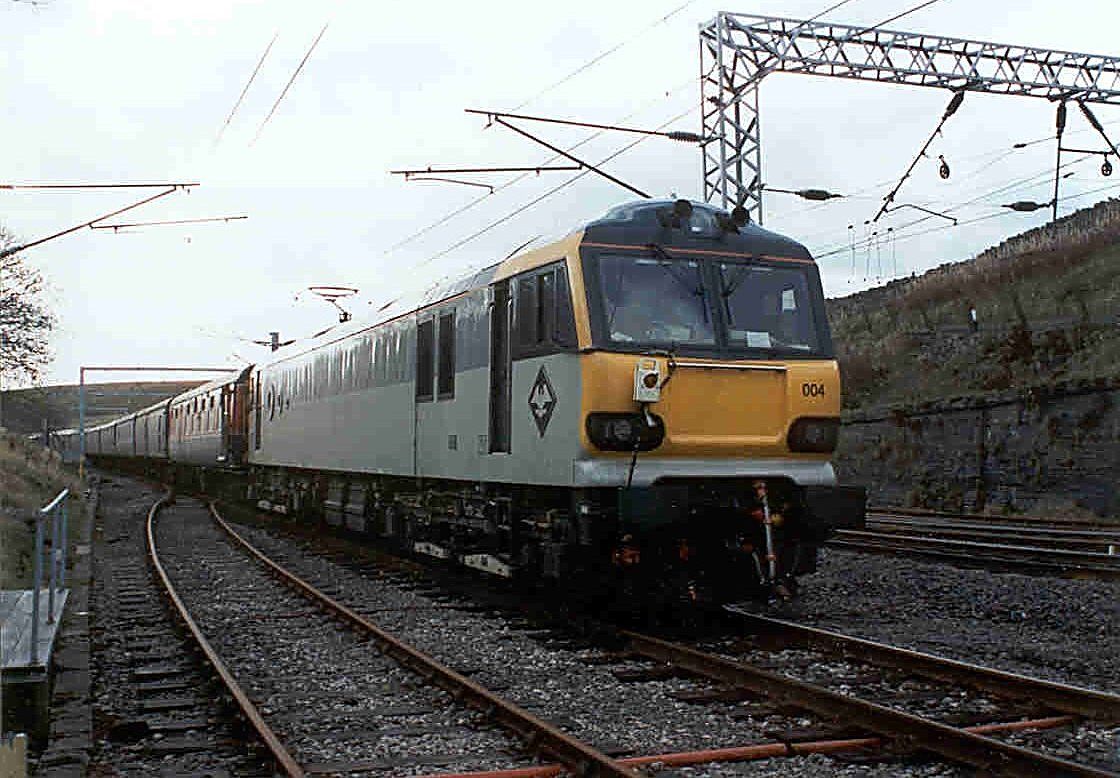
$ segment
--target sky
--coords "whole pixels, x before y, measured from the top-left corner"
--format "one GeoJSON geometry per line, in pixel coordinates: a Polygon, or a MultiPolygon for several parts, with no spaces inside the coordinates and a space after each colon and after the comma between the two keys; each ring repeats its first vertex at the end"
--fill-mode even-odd
{"type": "MultiPolygon", "coordinates": [[[[634,195],[590,174],[531,205],[573,174],[461,176],[499,189],[406,181],[387,172],[401,167],[541,165],[550,152],[463,109],[479,108],[652,128],[699,130],[698,29],[720,10],[807,19],[831,5],[823,0],[768,0],[738,5],[702,0],[573,0],[560,4],[492,2],[255,2],[234,0],[157,3],[120,0],[0,0],[0,103],[6,107],[0,140],[6,152],[0,183],[200,182],[105,223],[248,215],[246,220],[119,231],[84,229],[27,251],[24,257],[48,279],[48,302],[59,316],[46,383],[76,383],[80,365],[238,366],[268,358],[268,350],[250,342],[278,329],[283,339],[304,338],[336,321],[336,311],[306,287],[339,284],[360,290],[344,303],[360,320],[390,300],[417,293],[438,280],[499,261],[525,241],[557,238],[634,195]],[[264,120],[324,24],[322,38],[267,124],[264,120]],[[276,39],[231,122],[226,120],[274,35],[276,39]]],[[[764,225],[803,242],[818,256],[827,296],[841,296],[969,256],[1048,219],[1048,211],[1021,215],[998,207],[1013,200],[1050,200],[1054,106],[1044,100],[969,94],[896,200],[958,215],[961,226],[909,236],[947,222],[936,218],[908,227],[921,213],[903,210],[880,221],[880,241],[853,252],[880,203],[936,125],[951,95],[941,90],[779,74],[766,77],[760,91],[764,181],[777,189],[824,188],[847,196],[821,205],[778,193],[766,196],[764,225]],[[939,154],[953,167],[948,181],[936,175],[939,154]],[[995,191],[1033,176],[1038,183],[995,191]],[[1042,140],[1016,152],[1013,143],[1042,140]]],[[[1112,0],[984,2],[940,0],[888,26],[895,29],[1099,54],[1115,54],[1120,7],[1112,0]]],[[[0,191],[0,224],[25,243],[95,218],[160,190],[0,191]]],[[[696,146],[650,137],[604,165],[611,173],[656,196],[701,199],[700,156],[696,146]]],[[[1120,193],[1120,175],[1105,179],[1095,157],[1067,168],[1061,214],[1120,193]]],[[[576,153],[594,163],[617,152],[637,137],[536,123],[524,127],[562,148],[589,139],[576,153]]],[[[868,27],[918,4],[916,0],[851,0],[824,19],[868,27]]],[[[1078,112],[1071,109],[1066,144],[1094,148],[1102,146],[1078,112]]],[[[1095,109],[1115,141],[1120,138],[1120,107],[1095,109]]],[[[138,373],[115,380],[169,377],[138,373]]]]}

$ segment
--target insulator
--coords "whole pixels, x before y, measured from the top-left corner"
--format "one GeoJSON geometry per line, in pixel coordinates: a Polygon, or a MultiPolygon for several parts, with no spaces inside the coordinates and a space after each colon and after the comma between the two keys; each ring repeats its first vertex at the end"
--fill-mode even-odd
{"type": "Polygon", "coordinates": [[[701,143],[702,137],[698,134],[686,131],[671,131],[665,134],[670,139],[683,142],[701,143]]]}
{"type": "Polygon", "coordinates": [[[1111,176],[1113,171],[1113,167],[1107,156],[1101,166],[1101,172],[1102,176],[1107,177],[1111,176]]]}
{"type": "Polygon", "coordinates": [[[841,197],[841,195],[835,194],[823,189],[803,189],[796,192],[797,195],[807,200],[822,201],[834,198],[841,197]]]}
{"type": "Polygon", "coordinates": [[[948,118],[954,114],[958,109],[963,101],[965,93],[962,91],[957,91],[951,99],[947,107],[943,116],[943,120],[948,118]]]}
{"type": "Polygon", "coordinates": [[[941,179],[945,180],[950,179],[951,171],[949,166],[943,155],[939,155],[940,164],[939,169],[939,175],[941,179]]]}
{"type": "Polygon", "coordinates": [[[1056,116],[1056,126],[1057,134],[1061,135],[1064,131],[1066,124],[1067,111],[1065,103],[1063,102],[1058,105],[1056,116]]]}
{"type": "Polygon", "coordinates": [[[1031,201],[1017,201],[1013,203],[1007,204],[1003,206],[1012,210],[1023,212],[1030,212],[1048,207],[1049,203],[1039,203],[1031,201]]]}
{"type": "Polygon", "coordinates": [[[1078,102],[1079,107],[1086,118],[1096,131],[1103,133],[1104,131],[1102,126],[1098,120],[1088,107],[1082,102],[1078,102]]]}

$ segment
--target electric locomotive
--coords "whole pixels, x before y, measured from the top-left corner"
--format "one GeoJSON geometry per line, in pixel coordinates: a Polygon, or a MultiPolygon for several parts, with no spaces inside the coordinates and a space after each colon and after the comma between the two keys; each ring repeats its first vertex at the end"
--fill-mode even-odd
{"type": "Polygon", "coordinates": [[[837,485],[830,459],[839,431],[840,385],[817,266],[803,245],[750,223],[740,209],[733,213],[679,199],[623,204],[557,242],[513,257],[429,293],[420,304],[391,306],[374,324],[354,324],[283,352],[273,361],[175,399],[163,411],[171,466],[224,475],[231,488],[269,511],[392,539],[412,550],[505,577],[544,578],[635,597],[652,592],[675,599],[728,601],[755,595],[791,596],[798,576],[814,570],[819,546],[834,528],[862,526],[865,500],[862,489],[837,485]],[[189,447],[189,463],[175,461],[189,447]]]}

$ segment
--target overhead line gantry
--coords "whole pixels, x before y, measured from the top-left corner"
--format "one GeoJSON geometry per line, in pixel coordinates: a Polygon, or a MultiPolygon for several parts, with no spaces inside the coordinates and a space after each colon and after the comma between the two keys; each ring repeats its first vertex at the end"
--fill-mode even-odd
{"type": "Polygon", "coordinates": [[[1034,97],[1064,103],[1120,105],[1120,57],[1086,54],[833,23],[723,12],[700,29],[701,59],[702,174],[704,199],[729,209],[741,205],[761,224],[763,183],[758,89],[766,74],[782,72],[946,89],[959,93],[976,92],[1034,97]]]}

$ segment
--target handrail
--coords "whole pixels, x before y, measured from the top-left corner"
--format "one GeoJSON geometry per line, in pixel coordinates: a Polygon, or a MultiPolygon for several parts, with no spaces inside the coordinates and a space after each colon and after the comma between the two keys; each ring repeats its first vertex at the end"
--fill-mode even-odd
{"type": "Polygon", "coordinates": [[[39,514],[46,514],[53,510],[58,504],[62,500],[68,497],[70,492],[69,488],[65,488],[49,503],[44,507],[39,509],[39,514]]]}
{"type": "Polygon", "coordinates": [[[29,665],[35,665],[38,661],[38,649],[40,610],[40,591],[42,587],[45,534],[44,523],[49,519],[51,523],[51,544],[48,595],[47,624],[53,624],[56,619],[56,592],[64,587],[65,577],[68,522],[67,500],[71,494],[69,488],[65,488],[45,506],[39,509],[34,520],[35,532],[33,567],[31,629],[29,651],[29,665]]]}

